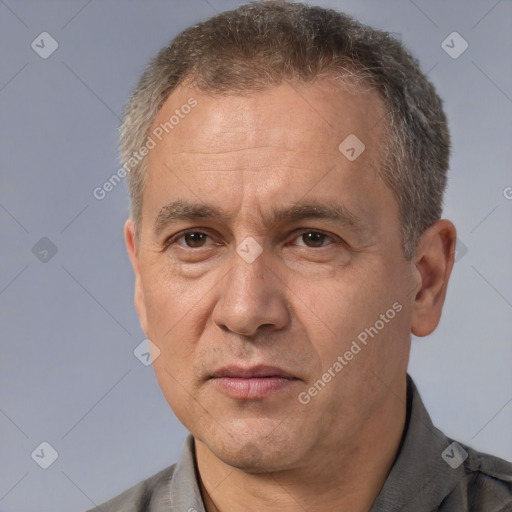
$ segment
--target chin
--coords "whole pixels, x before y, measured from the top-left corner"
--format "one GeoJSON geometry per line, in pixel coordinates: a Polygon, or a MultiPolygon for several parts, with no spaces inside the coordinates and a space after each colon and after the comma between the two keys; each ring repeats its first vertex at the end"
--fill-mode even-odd
{"type": "MultiPolygon", "coordinates": [[[[225,429],[219,426],[219,430],[210,433],[206,436],[194,436],[202,441],[215,456],[226,464],[248,472],[255,473],[283,470],[293,466],[297,459],[303,457],[297,448],[305,448],[304,438],[297,432],[283,430],[284,422],[278,423],[266,421],[263,427],[261,421],[248,420],[238,421],[225,429]]],[[[285,428],[289,428],[289,424],[285,428]]]]}

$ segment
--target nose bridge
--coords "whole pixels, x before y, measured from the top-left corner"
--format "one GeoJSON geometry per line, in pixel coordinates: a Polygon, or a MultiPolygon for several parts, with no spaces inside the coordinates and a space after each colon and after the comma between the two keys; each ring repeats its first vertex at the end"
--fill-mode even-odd
{"type": "Polygon", "coordinates": [[[261,244],[252,237],[247,237],[236,247],[236,251],[232,256],[230,263],[231,267],[231,271],[228,275],[228,280],[226,292],[239,302],[246,300],[261,300],[264,296],[272,293],[273,286],[271,282],[271,278],[272,274],[269,266],[271,263],[261,244]]]}
{"type": "Polygon", "coordinates": [[[261,325],[271,325],[276,328],[280,328],[286,323],[288,316],[284,291],[280,289],[279,281],[272,271],[272,262],[259,243],[259,254],[256,255],[256,242],[245,239],[237,248],[230,258],[230,271],[223,282],[218,302],[214,312],[214,320],[219,326],[247,336],[254,334],[261,325]],[[239,249],[248,249],[245,253],[239,249]]]}

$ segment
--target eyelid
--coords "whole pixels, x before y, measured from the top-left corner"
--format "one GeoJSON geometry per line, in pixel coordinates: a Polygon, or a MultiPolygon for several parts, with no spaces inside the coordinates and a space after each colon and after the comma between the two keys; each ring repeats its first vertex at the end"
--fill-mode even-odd
{"type": "MultiPolygon", "coordinates": [[[[298,238],[302,235],[307,233],[311,233],[320,234],[324,236],[334,241],[332,242],[340,241],[340,238],[333,234],[326,232],[322,230],[312,229],[303,228],[298,231],[299,232],[294,232],[294,236],[292,240],[294,240],[298,238]]],[[[325,247],[327,247],[333,244],[327,244],[327,245],[319,247],[317,247],[317,249],[325,247]]],[[[300,246],[303,247],[305,246],[300,246]]]]}
{"type": "MultiPolygon", "coordinates": [[[[197,227],[199,228],[190,228],[179,232],[167,238],[163,243],[162,252],[163,252],[173,245],[181,238],[190,233],[198,233],[203,234],[211,238],[213,238],[208,228],[197,227]]],[[[345,242],[336,235],[320,229],[310,228],[299,228],[294,230],[290,236],[293,236],[292,240],[293,240],[306,233],[316,233],[321,234],[331,239],[335,242],[337,241],[342,243],[345,242]]],[[[205,247],[192,248],[194,247],[180,246],[189,249],[200,249],[205,247]]],[[[328,244],[324,246],[317,247],[314,249],[318,249],[332,245],[333,244],[328,244]]]]}
{"type": "MultiPolygon", "coordinates": [[[[162,245],[162,253],[166,250],[172,245],[173,245],[181,238],[187,234],[192,233],[199,233],[204,234],[212,238],[212,237],[209,233],[207,228],[203,228],[199,227],[200,228],[190,228],[179,232],[172,235],[165,239],[162,245]]],[[[185,247],[187,246],[182,246],[185,247]]],[[[194,248],[189,248],[192,249],[194,248]]]]}

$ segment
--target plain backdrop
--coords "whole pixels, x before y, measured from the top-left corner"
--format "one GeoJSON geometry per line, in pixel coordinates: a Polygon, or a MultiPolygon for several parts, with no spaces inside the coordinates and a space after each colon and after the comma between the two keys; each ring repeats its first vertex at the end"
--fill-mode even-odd
{"type": "MultiPolygon", "coordinates": [[[[133,352],[144,339],[133,304],[133,278],[122,235],[122,227],[129,210],[125,183],[120,184],[99,201],[92,193],[119,169],[117,146],[121,111],[149,58],[185,27],[241,3],[235,0],[139,1],[61,0],[0,0],[0,107],[1,111],[0,254],[0,319],[2,336],[0,362],[0,512],[50,512],[86,510],[177,460],[186,434],[163,398],[150,367],[142,365],[133,352]],[[44,441],[59,455],[47,470],[39,467],[56,456],[44,441]]],[[[512,460],[512,243],[511,239],[512,201],[511,149],[512,121],[512,5],[511,1],[421,0],[325,0],[316,3],[344,11],[373,26],[395,33],[420,61],[445,102],[453,140],[453,152],[444,212],[458,227],[459,239],[457,258],[440,326],[432,336],[413,340],[410,369],[435,424],[449,436],[492,454],[512,460]],[[446,39],[451,50],[452,56],[441,45],[446,39]]]]}

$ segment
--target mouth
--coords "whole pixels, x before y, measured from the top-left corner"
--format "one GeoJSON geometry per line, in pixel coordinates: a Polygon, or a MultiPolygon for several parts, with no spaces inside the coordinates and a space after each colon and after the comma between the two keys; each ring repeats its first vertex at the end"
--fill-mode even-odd
{"type": "Polygon", "coordinates": [[[244,400],[254,400],[261,399],[287,389],[300,380],[284,370],[273,366],[260,365],[252,367],[246,368],[238,366],[230,366],[222,368],[214,372],[209,380],[225,394],[233,398],[244,400]]]}

